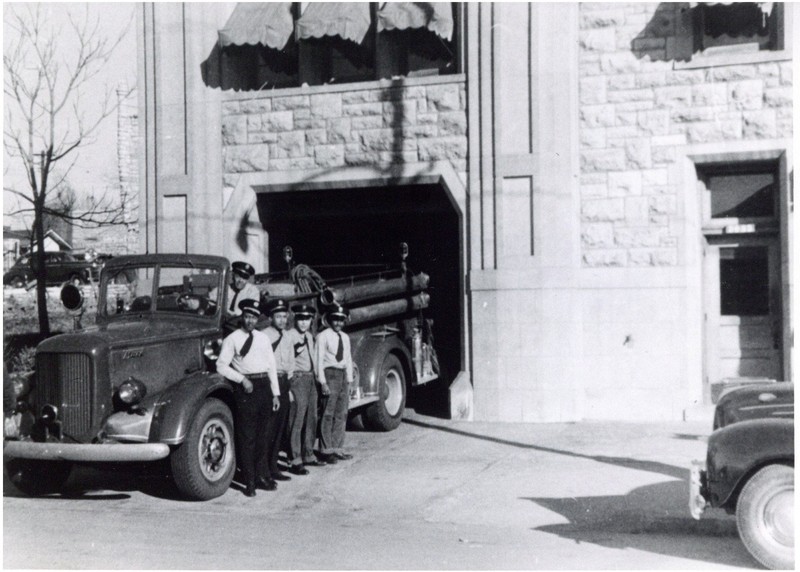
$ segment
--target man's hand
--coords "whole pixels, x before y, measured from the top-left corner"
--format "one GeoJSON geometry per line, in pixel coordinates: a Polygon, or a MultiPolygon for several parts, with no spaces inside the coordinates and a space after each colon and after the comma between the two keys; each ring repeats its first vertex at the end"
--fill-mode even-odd
{"type": "Polygon", "coordinates": [[[279,396],[273,396],[273,400],[272,409],[274,413],[280,409],[280,400],[279,396]]]}
{"type": "Polygon", "coordinates": [[[244,390],[246,394],[252,393],[253,389],[253,385],[251,381],[249,379],[245,378],[242,383],[244,390]]]}
{"type": "Polygon", "coordinates": [[[323,382],[322,384],[321,382],[321,391],[323,396],[329,396],[331,392],[329,387],[327,383],[323,382]]]}

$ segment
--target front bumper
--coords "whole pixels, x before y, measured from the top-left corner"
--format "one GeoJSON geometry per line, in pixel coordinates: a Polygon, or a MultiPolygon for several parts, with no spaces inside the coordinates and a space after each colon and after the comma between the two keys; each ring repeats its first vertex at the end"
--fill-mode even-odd
{"type": "Polygon", "coordinates": [[[82,462],[142,462],[159,460],[168,456],[170,452],[169,445],[162,443],[125,444],[67,444],[54,442],[4,441],[3,452],[4,457],[24,459],[73,461],[82,462]]]}
{"type": "Polygon", "coordinates": [[[689,505],[690,513],[694,519],[699,520],[708,504],[705,494],[706,486],[706,476],[705,463],[702,461],[693,461],[690,472],[690,484],[689,505]]]}

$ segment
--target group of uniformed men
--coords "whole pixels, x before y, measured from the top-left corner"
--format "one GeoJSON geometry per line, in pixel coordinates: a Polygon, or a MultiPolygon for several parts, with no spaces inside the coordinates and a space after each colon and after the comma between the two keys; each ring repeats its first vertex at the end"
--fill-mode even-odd
{"type": "Polygon", "coordinates": [[[262,309],[259,290],[248,280],[256,273],[247,262],[234,262],[231,269],[233,277],[228,294],[230,303],[226,311],[230,317],[240,317],[240,327],[224,338],[217,362],[217,371],[234,384],[236,407],[235,427],[237,459],[245,488],[244,494],[249,497],[256,496],[256,487],[271,491],[277,489],[277,481],[292,479],[279,470],[278,459],[286,431],[289,438],[288,456],[290,461],[288,471],[295,475],[308,475],[307,466],[322,466],[353,458],[343,450],[349,397],[349,384],[353,379],[353,368],[349,336],[342,331],[348,311],[337,303],[324,315],[329,327],[313,337],[310,330],[316,308],[306,304],[291,306],[295,326],[287,331],[289,308],[283,299],[274,299],[262,309]],[[319,452],[315,455],[318,419],[318,392],[321,397],[323,410],[319,430],[319,452]],[[261,314],[271,317],[271,324],[263,330],[258,329],[261,314]]]}

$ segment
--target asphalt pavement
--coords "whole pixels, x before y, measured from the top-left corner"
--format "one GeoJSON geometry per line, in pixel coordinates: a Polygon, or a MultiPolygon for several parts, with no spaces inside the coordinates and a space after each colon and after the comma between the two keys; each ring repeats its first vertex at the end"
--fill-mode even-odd
{"type": "Polygon", "coordinates": [[[144,473],[129,467],[111,472],[79,467],[68,482],[66,494],[34,499],[22,497],[4,479],[4,568],[315,569],[721,569],[757,567],[737,538],[735,518],[714,510],[695,522],[688,513],[689,462],[703,457],[711,423],[706,420],[669,423],[584,422],[569,424],[517,424],[452,421],[418,415],[411,410],[397,430],[387,433],[348,432],[348,445],[355,458],[330,467],[312,468],[309,476],[295,476],[274,492],[259,491],[256,498],[246,498],[237,486],[215,500],[199,503],[181,501],[161,467],[152,466],[144,473]]]}

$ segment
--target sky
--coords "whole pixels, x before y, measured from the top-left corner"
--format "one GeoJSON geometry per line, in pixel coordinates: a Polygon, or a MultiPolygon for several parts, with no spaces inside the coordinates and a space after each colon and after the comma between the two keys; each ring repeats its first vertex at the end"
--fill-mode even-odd
{"type": "MultiPolygon", "coordinates": [[[[47,15],[48,23],[65,24],[59,37],[60,47],[66,57],[73,55],[78,48],[68,24],[67,13],[80,14],[87,9],[91,18],[99,20],[101,33],[111,41],[117,38],[127,27],[127,31],[106,65],[91,81],[82,103],[89,112],[100,105],[108,88],[114,89],[121,80],[133,88],[136,83],[136,27],[133,18],[136,4],[130,3],[42,3],[41,7],[47,15]]],[[[92,144],[80,148],[77,162],[69,175],[69,183],[80,193],[103,193],[109,179],[115,179],[117,175],[116,138],[116,115],[112,114],[103,121],[92,144]]],[[[3,159],[4,187],[13,186],[17,188],[27,185],[20,159],[11,159],[4,153],[3,159]]],[[[19,35],[8,23],[9,8],[21,8],[19,4],[3,3],[4,19],[3,41],[5,55],[15,44],[19,35]]],[[[6,215],[15,209],[15,197],[4,191],[3,197],[4,225],[20,228],[25,224],[6,215]]]]}

